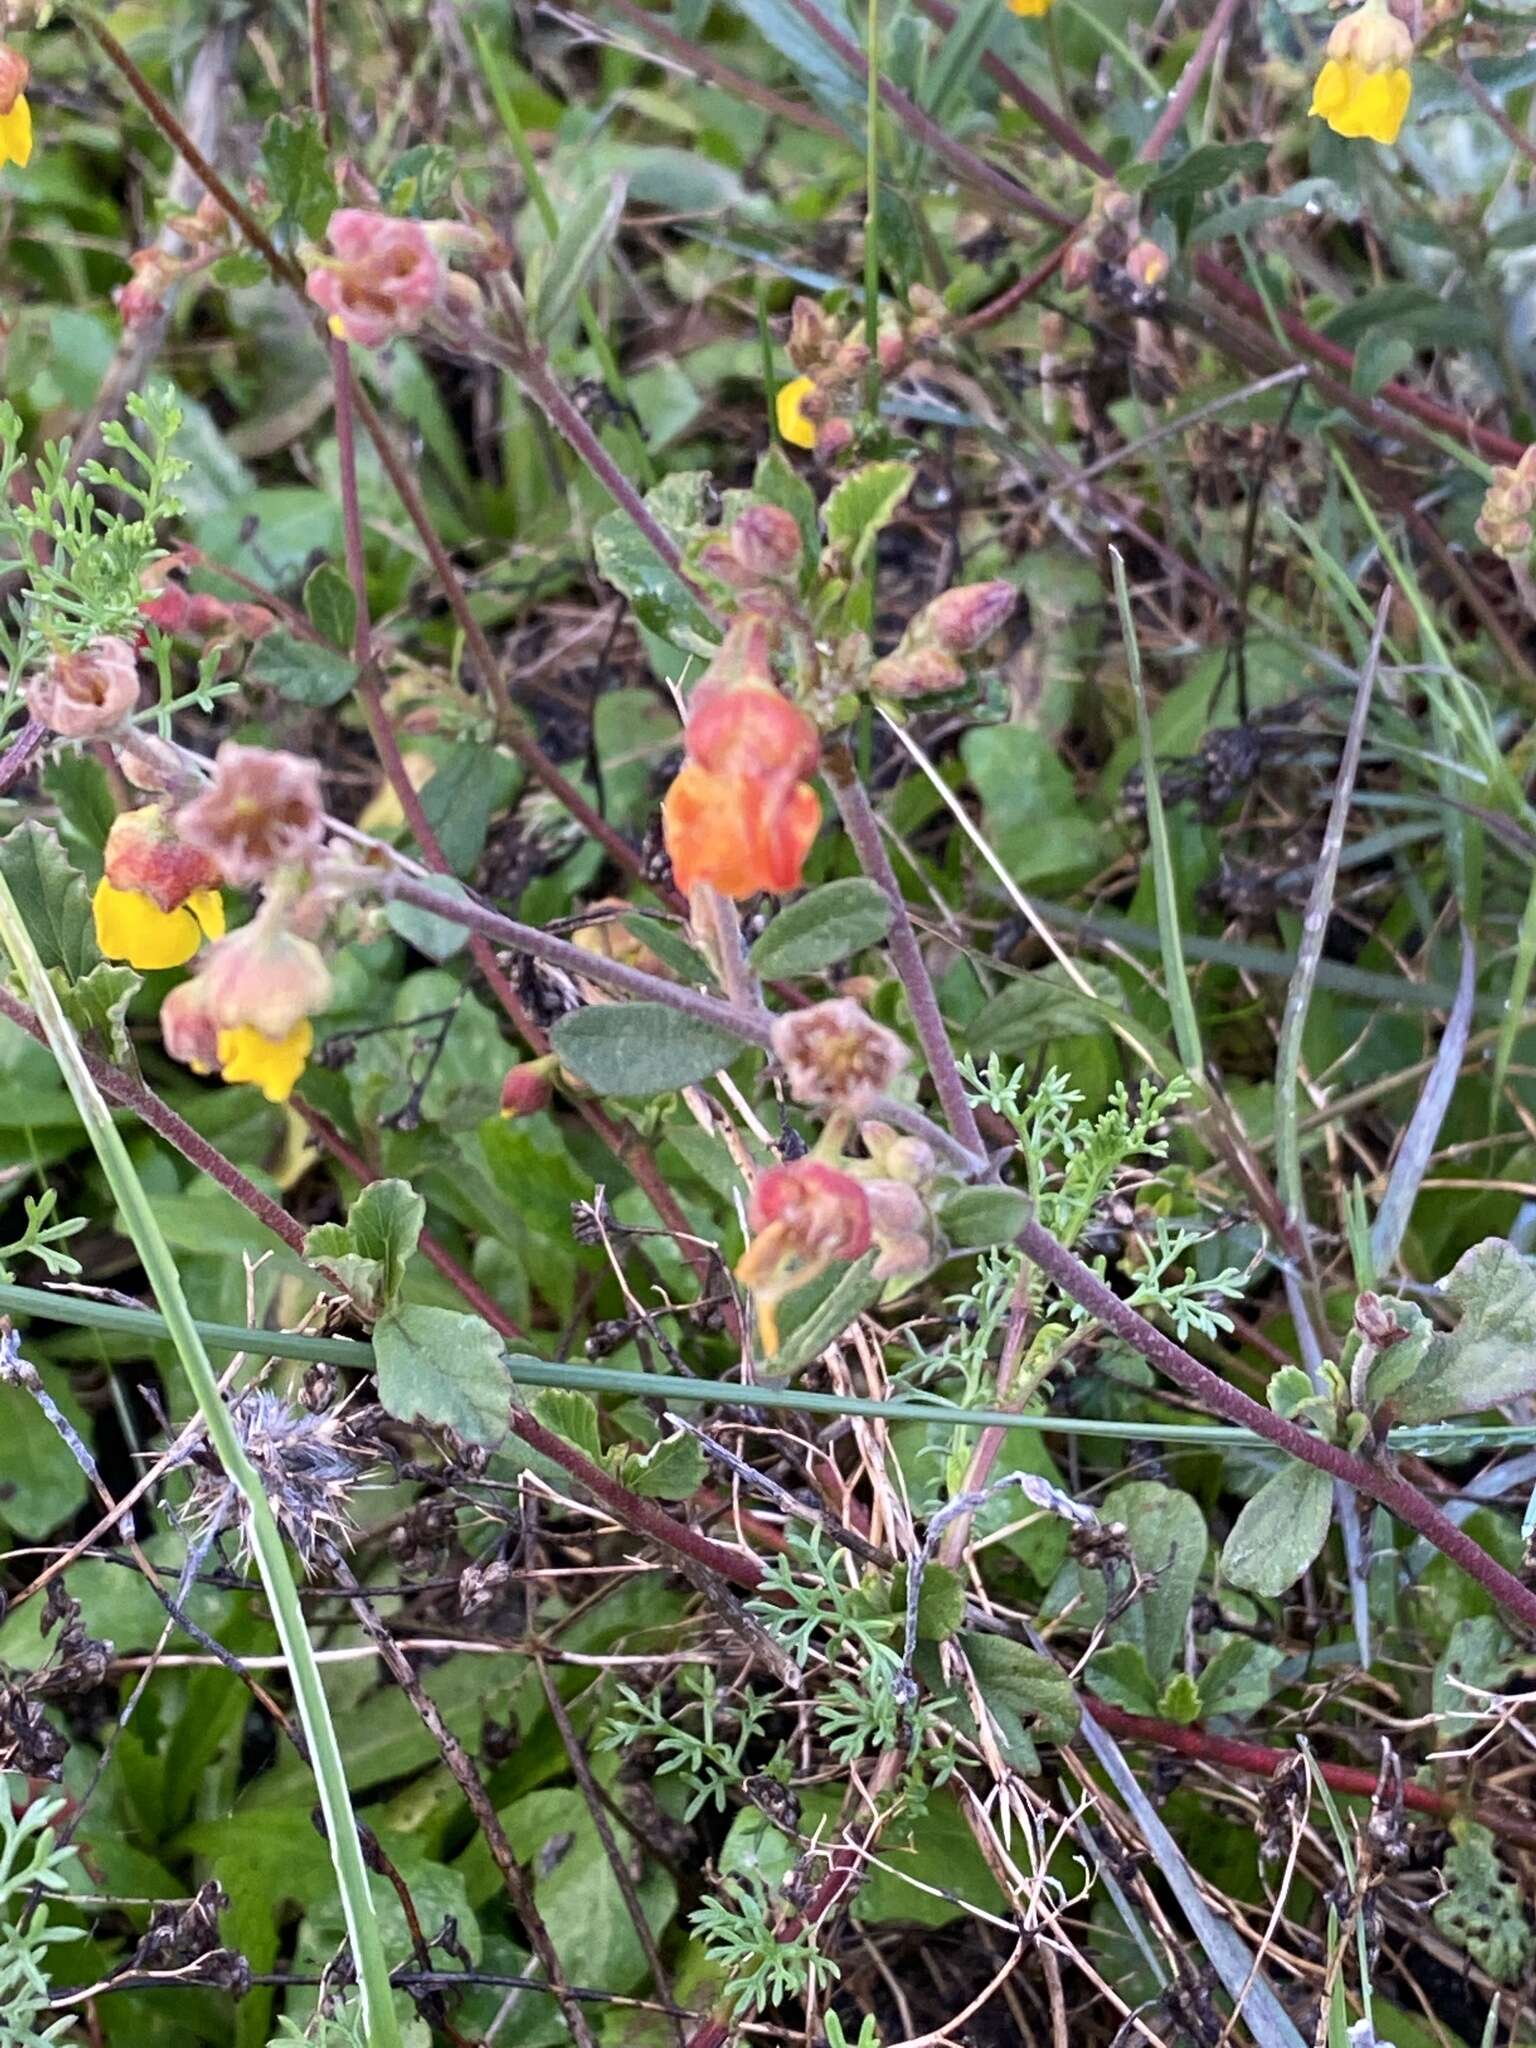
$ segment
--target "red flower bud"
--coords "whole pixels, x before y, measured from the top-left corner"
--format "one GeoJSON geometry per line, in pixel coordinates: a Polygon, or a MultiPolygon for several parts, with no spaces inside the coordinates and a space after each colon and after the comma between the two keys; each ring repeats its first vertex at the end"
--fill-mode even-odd
{"type": "Polygon", "coordinates": [[[949,589],[925,608],[913,623],[912,636],[926,638],[951,655],[967,655],[978,651],[1012,613],[1018,596],[1013,586],[1004,580],[996,580],[949,589]]]}
{"type": "Polygon", "coordinates": [[[756,504],[748,507],[735,521],[730,530],[730,543],[736,559],[751,576],[769,581],[784,581],[794,576],[799,569],[802,553],[802,536],[798,522],[787,510],[768,504],[756,504]]]}
{"type": "Polygon", "coordinates": [[[958,658],[935,645],[913,648],[902,647],[874,664],[869,675],[870,688],[877,694],[902,698],[937,694],[958,689],[966,682],[965,671],[958,658]]]}
{"type": "Polygon", "coordinates": [[[551,1058],[516,1064],[509,1069],[503,1081],[500,1099],[500,1115],[509,1119],[534,1113],[548,1107],[553,1097],[553,1088],[548,1068],[555,1063],[551,1058]]]}
{"type": "Polygon", "coordinates": [[[160,805],[149,805],[119,814],[110,828],[104,852],[104,876],[115,890],[139,892],[165,913],[176,910],[198,891],[217,888],[224,878],[217,863],[206,852],[182,839],[160,805]]]}

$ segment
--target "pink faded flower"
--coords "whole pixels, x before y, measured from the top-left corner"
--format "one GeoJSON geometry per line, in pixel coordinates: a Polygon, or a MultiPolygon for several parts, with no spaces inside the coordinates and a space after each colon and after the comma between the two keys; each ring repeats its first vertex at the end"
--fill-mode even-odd
{"type": "Polygon", "coordinates": [[[206,1007],[221,1030],[251,1029],[270,1041],[284,1041],[304,1021],[326,1008],[331,996],[331,978],[323,957],[314,942],[291,933],[270,914],[270,906],[254,922],[211,947],[200,975],[206,1007]]]}
{"type": "Polygon", "coordinates": [[[773,1051],[786,1070],[792,1096],[798,1103],[858,1109],[885,1090],[908,1061],[907,1048],[895,1034],[868,1017],[855,1000],[838,998],[775,1017],[771,1029],[773,1051]]]}
{"type": "Polygon", "coordinates": [[[861,1181],[869,1208],[872,1238],[880,1253],[871,1276],[885,1283],[898,1278],[914,1278],[927,1271],[934,1261],[936,1232],[927,1204],[914,1185],[899,1179],[868,1179],[861,1181]]]}
{"type": "Polygon", "coordinates": [[[31,716],[64,738],[96,738],[119,727],[137,705],[139,688],[135,651],[125,639],[105,635],[85,649],[52,654],[41,673],[29,679],[24,689],[31,716]]]}
{"type": "Polygon", "coordinates": [[[319,764],[289,753],[226,742],[218,749],[211,784],[179,812],[178,825],[182,838],[215,858],[227,879],[240,887],[264,881],[277,867],[306,860],[319,843],[324,828],[319,764]]]}
{"type": "Polygon", "coordinates": [[[434,241],[424,224],[358,208],[343,208],[332,215],[327,233],[333,255],[317,255],[306,282],[307,295],[329,315],[332,332],[362,347],[377,348],[400,335],[416,332],[444,297],[446,271],[434,241]]]}
{"type": "Polygon", "coordinates": [[[202,978],[194,975],[171,990],[162,1003],[159,1019],[162,1041],[170,1058],[203,1074],[213,1073],[219,1065],[218,1045],[219,1027],[208,1006],[206,985],[202,978]]]}

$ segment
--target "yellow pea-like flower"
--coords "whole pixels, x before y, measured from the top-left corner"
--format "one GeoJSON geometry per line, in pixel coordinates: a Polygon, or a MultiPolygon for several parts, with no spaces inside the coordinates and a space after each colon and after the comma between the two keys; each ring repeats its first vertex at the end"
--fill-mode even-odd
{"type": "Polygon", "coordinates": [[[1010,11],[1024,18],[1042,18],[1049,12],[1053,0],[1008,0],[1010,11]]]}
{"type": "Polygon", "coordinates": [[[814,449],[816,439],[816,424],[804,414],[804,400],[815,388],[811,377],[802,375],[781,386],[776,395],[776,418],[779,432],[784,441],[793,446],[806,450],[814,449]]]}
{"type": "Polygon", "coordinates": [[[18,93],[10,109],[0,116],[0,166],[13,162],[23,167],[29,162],[33,144],[32,118],[28,101],[24,93],[18,93]]]}
{"type": "Polygon", "coordinates": [[[258,1087],[269,1102],[286,1102],[304,1069],[314,1042],[313,1026],[306,1017],[280,1039],[272,1039],[248,1025],[218,1031],[217,1048],[222,1078],[227,1083],[249,1083],[258,1087]]]}
{"type": "Polygon", "coordinates": [[[104,956],[125,961],[142,971],[179,967],[192,959],[206,939],[222,938],[225,928],[224,902],[218,889],[195,889],[180,907],[165,912],[146,893],[135,889],[118,889],[103,877],[93,895],[92,904],[97,943],[104,956]]]}
{"type": "Polygon", "coordinates": [[[1378,0],[1367,0],[1367,4],[1339,22],[1328,39],[1326,60],[1316,82],[1309,114],[1324,119],[1334,132],[1348,139],[1369,139],[1386,146],[1396,142],[1410,103],[1412,87],[1408,65],[1414,50],[1409,30],[1378,0]]]}

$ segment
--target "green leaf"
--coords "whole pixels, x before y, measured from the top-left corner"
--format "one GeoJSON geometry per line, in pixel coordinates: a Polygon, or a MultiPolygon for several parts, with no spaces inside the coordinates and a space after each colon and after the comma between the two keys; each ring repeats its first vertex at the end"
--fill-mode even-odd
{"type": "MultiPolygon", "coordinates": [[[[572,1444],[594,1462],[601,1463],[603,1458],[599,1414],[595,1401],[585,1392],[568,1389],[545,1389],[534,1395],[529,1405],[536,1419],[561,1438],[572,1444]]],[[[518,1359],[509,1361],[514,1377],[518,1359]]]]}
{"type": "Polygon", "coordinates": [[[1412,341],[1389,328],[1373,328],[1363,336],[1357,349],[1350,380],[1352,389],[1362,396],[1371,397],[1385,384],[1400,376],[1415,361],[1416,349],[1412,341]]]}
{"type": "Polygon", "coordinates": [[[62,823],[61,837],[72,860],[83,868],[88,884],[100,878],[105,841],[116,816],[116,807],[105,769],[90,753],[73,751],[58,755],[43,769],[41,784],[58,809],[62,823]]]}
{"type": "Polygon", "coordinates": [[[240,249],[231,251],[217,259],[210,272],[213,283],[226,290],[251,288],[265,282],[270,274],[264,259],[253,251],[240,249]]]}
{"type": "Polygon", "coordinates": [[[263,637],[245,667],[245,682],[269,688],[286,699],[310,708],[326,709],[338,703],[352,691],[356,672],[352,661],[327,647],[300,640],[281,629],[263,637]]]}
{"type": "Polygon", "coordinates": [[[1468,1250],[1441,1284],[1446,1299],[1461,1312],[1457,1327],[1449,1333],[1432,1332],[1416,1305],[1385,1296],[1382,1306],[1416,1334],[1406,1342],[1387,1348],[1373,1366],[1366,1387],[1372,1406],[1383,1401],[1392,1422],[1419,1424],[1477,1412],[1536,1393],[1536,1265],[1506,1240],[1490,1237],[1468,1250]]]}
{"type": "Polygon", "coordinates": [[[942,124],[951,101],[963,107],[971,79],[982,60],[1002,17],[1001,0],[970,0],[968,5],[962,9],[945,37],[922,84],[921,105],[942,124]]]}
{"type": "MultiPolygon", "coordinates": [[[[1236,177],[1261,169],[1268,156],[1269,145],[1261,140],[1231,144],[1205,144],[1191,150],[1170,168],[1148,179],[1143,189],[1150,206],[1166,211],[1174,202],[1196,198],[1236,177]]],[[[1134,186],[1141,182],[1133,176],[1127,183],[1134,186]]]]}
{"type": "Polygon", "coordinates": [[[1503,1875],[1492,1832],[1477,1822],[1457,1818],[1449,1824],[1457,1842],[1444,1859],[1444,1879],[1450,1889],[1433,1907],[1433,1920],[1437,1930],[1462,1949],[1499,1984],[1512,1984],[1525,1974],[1536,1948],[1519,1885],[1503,1875]]]}
{"type": "Polygon", "coordinates": [[[1328,1473],[1301,1461],[1289,1461],[1245,1504],[1224,1546],[1221,1566],[1224,1577],[1233,1585],[1266,1598],[1278,1598],[1312,1565],[1327,1539],[1332,1511],[1332,1481],[1328,1473]]]}
{"type": "Polygon", "coordinates": [[[1017,1190],[998,1186],[958,1189],[943,1197],[937,1205],[937,1217],[944,1235],[955,1250],[975,1250],[1014,1242],[1029,1217],[1032,1207],[1027,1197],[1017,1190]]]}
{"type": "Polygon", "coordinates": [[[383,1179],[366,1185],[351,1205],[345,1224],[325,1223],[310,1230],[305,1239],[305,1257],[333,1273],[353,1298],[361,1312],[372,1319],[395,1305],[404,1283],[407,1262],[416,1249],[425,1218],[426,1202],[407,1182],[399,1179],[383,1179]]]}
{"type": "MultiPolygon", "coordinates": [[[[1113,1488],[1100,1504],[1104,1522],[1124,1524],[1137,1571],[1144,1583],[1131,1604],[1109,1626],[1111,1640],[1131,1642],[1142,1649],[1153,1688],[1160,1688],[1182,1657],[1188,1615],[1207,1549],[1207,1534],[1200,1508],[1191,1496],[1156,1481],[1134,1481],[1113,1488]]],[[[1084,1598],[1079,1618],[1090,1625],[1105,1611],[1101,1577],[1076,1567],[1084,1598]]],[[[1052,1591],[1053,1604],[1062,1581],[1052,1591]]],[[[1117,1592],[1124,1581],[1114,1581],[1117,1592]]]]}
{"type": "Polygon", "coordinates": [[[1148,1669],[1145,1655],[1139,1644],[1124,1640],[1104,1645],[1092,1659],[1088,1673],[1091,1690],[1109,1703],[1142,1715],[1156,1715],[1158,1706],[1159,1691],[1148,1669]]]}
{"type": "Polygon", "coordinates": [[[271,118],[263,134],[261,157],[269,194],[278,207],[284,231],[317,241],[324,233],[338,198],[323,132],[316,115],[306,112],[298,121],[278,113],[271,118]]]}
{"type": "Polygon", "coordinates": [[[406,149],[389,165],[379,183],[379,200],[385,210],[397,216],[430,219],[447,213],[452,183],[461,161],[456,151],[440,143],[421,143],[406,149]]]}
{"type": "Polygon", "coordinates": [[[563,1062],[598,1095],[643,1098],[690,1086],[727,1066],[743,1051],[739,1040],[716,1026],[676,1011],[659,1001],[594,1004],[559,1019],[551,1030],[551,1043],[563,1062]]]}
{"type": "Polygon", "coordinates": [[[834,1285],[803,1321],[787,1330],[771,1365],[776,1375],[789,1376],[818,1358],[880,1294],[883,1284],[872,1276],[880,1255],[877,1246],[842,1271],[834,1285]]]}
{"type": "Polygon", "coordinates": [[[782,978],[819,972],[878,942],[888,931],[893,914],[890,902],[878,884],[862,877],[831,882],[812,890],[779,910],[753,945],[749,957],[753,971],[762,976],[782,978]]]}
{"type": "MultiPolygon", "coordinates": [[[[958,1632],[964,1620],[967,1598],[965,1585],[955,1571],[935,1561],[929,1563],[923,1572],[918,1596],[917,1639],[921,1642],[938,1642],[947,1640],[958,1632]]],[[[905,1622],[909,1578],[908,1567],[904,1563],[897,1566],[890,1580],[890,1610],[905,1622]]]]}
{"type": "Polygon", "coordinates": [[[1458,1620],[1433,1673],[1432,1700],[1441,1745],[1461,1745],[1489,1715],[1487,1698],[1479,1696],[1505,1689],[1519,1661],[1510,1635],[1495,1615],[1476,1615],[1458,1620]]]}
{"type": "Polygon", "coordinates": [[[623,1461],[619,1476],[623,1484],[643,1497],[670,1500],[690,1499],[704,1483],[707,1473],[706,1455],[697,1440],[687,1432],[679,1431],[638,1454],[631,1453],[623,1461]]]}
{"type": "Polygon", "coordinates": [[[536,334],[546,341],[555,331],[587,285],[612,242],[622,218],[627,190],[624,177],[615,176],[597,181],[584,192],[561,223],[553,246],[545,248],[536,284],[530,286],[529,311],[536,334]]]}
{"type": "MultiPolygon", "coordinates": [[[[766,45],[788,69],[795,81],[849,130],[852,137],[862,139],[864,126],[863,94],[852,74],[837,55],[787,0],[738,0],[740,13],[756,28],[766,45]]],[[[843,0],[816,0],[817,11],[854,41],[859,39],[843,0]]]]}
{"type": "Polygon", "coordinates": [[[704,957],[683,939],[674,926],[640,913],[630,913],[620,920],[624,930],[652,952],[672,974],[689,983],[710,986],[716,981],[713,971],[704,957]]]}
{"type": "Polygon", "coordinates": [[[127,1023],[127,1010],[143,983],[141,975],[125,963],[103,961],[74,983],[67,983],[60,969],[53,970],[51,976],[69,1021],[81,1036],[95,1040],[113,1063],[136,1072],[137,1062],[127,1023]]]}
{"type": "Polygon", "coordinates": [[[1247,1715],[1258,1711],[1268,1702],[1286,1653],[1275,1645],[1257,1642],[1246,1636],[1231,1635],[1211,1657],[1199,1675],[1200,1712],[1204,1715],[1247,1715]]]}
{"type": "Polygon", "coordinates": [[[322,562],[310,574],[303,587],[304,608],[311,622],[326,642],[345,653],[352,649],[356,625],[357,608],[355,595],[347,576],[332,562],[322,562]]]}
{"type": "Polygon", "coordinates": [[[1311,1379],[1299,1365],[1288,1364],[1272,1375],[1266,1389],[1267,1402],[1273,1412],[1283,1419],[1292,1419],[1317,1397],[1311,1379]]]}
{"type": "Polygon", "coordinates": [[[898,460],[867,464],[849,475],[835,487],[822,509],[829,551],[834,555],[836,572],[851,578],[860,572],[881,531],[895,515],[910,490],[915,473],[911,465],[898,460]]]}
{"type": "MultiPolygon", "coordinates": [[[[650,631],[691,651],[712,657],[720,636],[678,577],[660,559],[652,545],[624,511],[613,510],[595,523],[592,539],[594,559],[599,573],[627,598],[639,622],[650,631]]],[[[681,549],[693,533],[705,525],[713,478],[705,471],[679,471],[667,477],[644,497],[647,508],[681,549]]]]}
{"type": "MultiPolygon", "coordinates": [[[[440,916],[416,904],[390,899],[385,903],[385,920],[391,930],[428,959],[440,963],[454,957],[468,942],[470,935],[465,926],[448,918],[440,916]]],[[[454,877],[435,875],[427,878],[425,885],[448,900],[467,901],[464,884],[454,877]]]]}
{"type": "Polygon", "coordinates": [[[1195,1682],[1185,1671],[1178,1671],[1167,1682],[1160,1697],[1156,1711],[1158,1716],[1181,1726],[1189,1725],[1199,1718],[1201,1710],[1201,1695],[1195,1682]]]}
{"type": "Polygon", "coordinates": [[[70,863],[54,830],[29,820],[0,840],[0,871],[15,898],[24,923],[46,969],[60,968],[72,983],[90,973],[103,959],[96,942],[89,898],[83,878],[70,863]]]}
{"type": "Polygon", "coordinates": [[[1044,1739],[1060,1744],[1071,1740],[1077,1729],[1081,1713],[1070,1678],[1054,1661],[1008,1638],[991,1634],[967,1633],[960,1636],[958,1644],[970,1664],[987,1707],[1008,1734],[1008,1716],[1019,1727],[1033,1726],[1044,1739]]]}
{"type": "Polygon", "coordinates": [[[447,1426],[468,1441],[495,1444],[507,1436],[512,1382],[497,1333],[478,1316],[414,1304],[391,1308],[374,1327],[373,1340],[379,1401],[397,1419],[447,1426]]]}

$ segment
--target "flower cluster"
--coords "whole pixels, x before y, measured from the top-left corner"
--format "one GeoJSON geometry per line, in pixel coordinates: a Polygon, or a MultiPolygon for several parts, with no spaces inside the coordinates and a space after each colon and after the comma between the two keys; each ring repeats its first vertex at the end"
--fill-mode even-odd
{"type": "Polygon", "coordinates": [[[342,208],[332,214],[327,230],[329,253],[307,248],[307,296],[328,315],[331,333],[362,348],[377,349],[398,337],[416,333],[432,318],[473,310],[481,301],[475,281],[451,272],[444,256],[452,249],[486,252],[482,236],[459,223],[414,221],[362,208],[342,208]]]}
{"type": "Polygon", "coordinates": [[[1536,534],[1531,518],[1536,508],[1536,445],[1527,449],[1515,466],[1495,466],[1476,525],[1477,536],[1493,552],[1509,560],[1521,560],[1530,553],[1536,534]]]}
{"type": "MultiPolygon", "coordinates": [[[[854,437],[853,417],[860,405],[871,353],[861,324],[841,333],[813,300],[802,296],[793,304],[787,349],[798,375],[779,389],[774,407],[779,434],[786,443],[830,460],[850,447],[854,437]]],[[[901,322],[884,327],[877,338],[875,359],[883,376],[894,377],[934,347],[942,335],[944,308],[938,296],[921,285],[913,285],[901,322]]]]}
{"type": "Polygon", "coordinates": [[[1390,12],[1385,0],[1370,0],[1336,24],[1328,40],[1325,62],[1317,78],[1309,113],[1324,120],[1335,133],[1350,139],[1366,138],[1387,146],[1396,142],[1410,103],[1413,39],[1407,27],[1390,12]]]}
{"type": "Polygon", "coordinates": [[[183,839],[161,805],[153,804],[120,814],[111,827],[104,852],[104,872],[92,899],[97,941],[103,954],[146,971],[180,967],[192,959],[206,939],[221,939],[225,930],[225,910],[220,888],[223,876],[215,860],[183,839]]]}
{"type": "Polygon", "coordinates": [[[884,696],[905,697],[936,694],[961,687],[966,679],[964,657],[976,655],[1012,614],[1018,593],[1007,581],[995,580],[952,588],[926,606],[910,622],[897,649],[874,664],[869,677],[870,687],[884,696]]]}
{"type": "Polygon", "coordinates": [[[1156,297],[1169,269],[1169,258],[1161,245],[1141,232],[1139,199],[1109,180],[1095,186],[1084,222],[1066,252],[1061,269],[1062,284],[1069,289],[1091,288],[1099,297],[1138,306],[1156,297]]]}
{"type": "Polygon", "coordinates": [[[30,76],[30,67],[26,58],[6,44],[0,43],[0,167],[10,162],[25,168],[32,154],[33,136],[31,112],[25,89],[30,76]]]}
{"type": "Polygon", "coordinates": [[[757,613],[745,612],[731,624],[719,654],[693,694],[685,732],[686,759],[662,804],[664,840],[679,888],[688,893],[703,883],[738,901],[765,890],[781,893],[796,888],[821,819],[820,800],[808,779],[818,764],[820,741],[816,724],[779,691],[770,666],[773,625],[757,613]]]}

